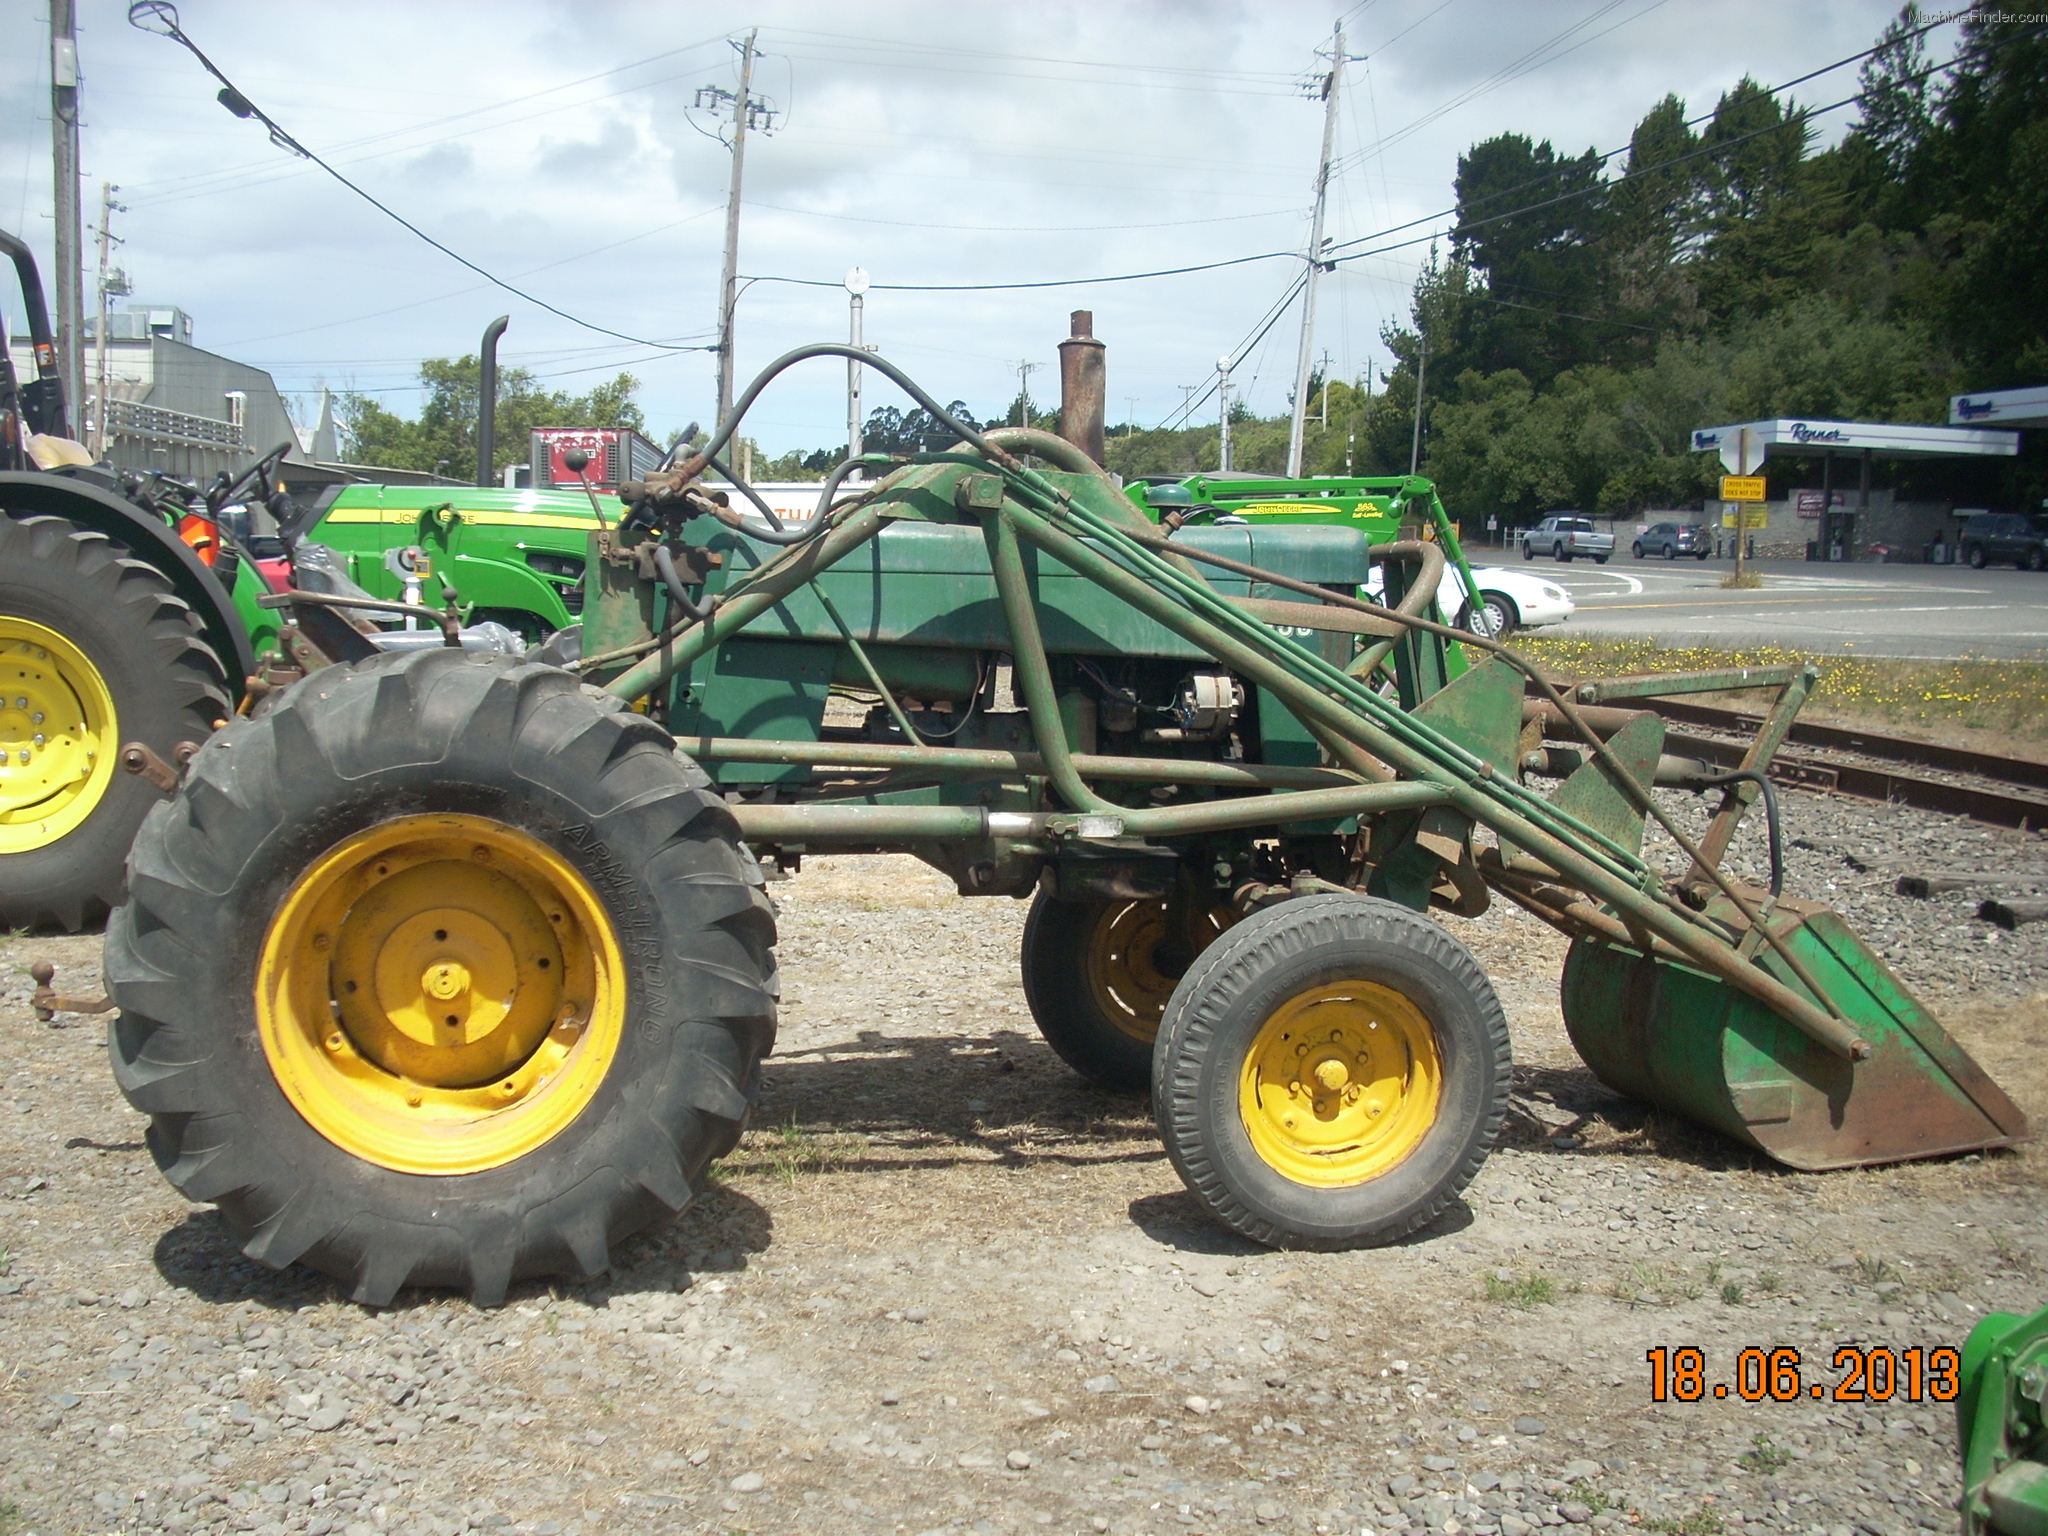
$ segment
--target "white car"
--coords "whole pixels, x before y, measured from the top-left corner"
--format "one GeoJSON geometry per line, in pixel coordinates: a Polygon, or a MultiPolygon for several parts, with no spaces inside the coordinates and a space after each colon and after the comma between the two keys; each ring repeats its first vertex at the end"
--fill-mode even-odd
{"type": "MultiPolygon", "coordinates": [[[[1491,638],[1505,638],[1517,629],[1542,627],[1564,622],[1576,611],[1572,596],[1554,583],[1522,570],[1498,567],[1475,567],[1473,571],[1484,606],[1480,626],[1473,625],[1468,618],[1469,603],[1449,601],[1461,584],[1455,569],[1446,569],[1441,590],[1447,610],[1455,606],[1459,625],[1491,638]]],[[[1365,592],[1369,600],[1383,601],[1382,575],[1376,566],[1365,592]]]]}
{"type": "MultiPolygon", "coordinates": [[[[1475,567],[1473,574],[1478,583],[1485,613],[1479,624],[1472,624],[1461,612],[1460,623],[1494,638],[1504,638],[1518,628],[1536,628],[1560,623],[1570,618],[1576,609],[1570,594],[1552,582],[1525,571],[1498,567],[1475,567]]],[[[1455,585],[1458,579],[1454,571],[1446,571],[1445,581],[1455,585]]]]}

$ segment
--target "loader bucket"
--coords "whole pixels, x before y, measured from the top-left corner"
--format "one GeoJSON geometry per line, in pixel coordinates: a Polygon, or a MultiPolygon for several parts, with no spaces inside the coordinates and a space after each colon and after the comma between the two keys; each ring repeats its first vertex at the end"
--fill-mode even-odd
{"type": "MultiPolygon", "coordinates": [[[[1852,1062],[1828,1050],[1760,1003],[1700,969],[1596,939],[1575,939],[1564,969],[1561,998],[1567,1028],[1581,1057],[1602,1081],[1618,1091],[1705,1124],[1794,1168],[1816,1170],[1888,1163],[2007,1145],[2027,1136],[2025,1117],[1892,972],[1830,908],[1783,898],[1769,907],[1769,922],[1872,1049],[1868,1059],[1852,1062]]],[[[1765,948],[1753,962],[1802,992],[1781,959],[1765,948]]],[[[1732,906],[1718,901],[1707,912],[1725,921],[1736,917],[1732,906]]]]}

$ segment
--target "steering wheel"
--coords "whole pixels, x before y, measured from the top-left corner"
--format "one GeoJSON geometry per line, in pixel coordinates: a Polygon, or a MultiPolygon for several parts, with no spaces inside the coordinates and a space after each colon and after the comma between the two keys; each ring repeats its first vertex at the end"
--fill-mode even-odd
{"type": "Polygon", "coordinates": [[[245,499],[247,491],[256,490],[260,499],[267,500],[271,493],[275,472],[293,445],[288,441],[280,444],[234,477],[209,489],[205,498],[209,513],[216,517],[223,508],[245,499]]]}

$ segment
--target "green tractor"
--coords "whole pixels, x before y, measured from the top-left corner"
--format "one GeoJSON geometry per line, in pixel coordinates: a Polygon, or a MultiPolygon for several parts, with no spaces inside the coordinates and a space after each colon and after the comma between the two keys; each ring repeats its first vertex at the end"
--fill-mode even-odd
{"type": "Polygon", "coordinates": [[[293,553],[332,543],[342,562],[320,562],[379,598],[399,598],[416,577],[457,584],[465,625],[493,622],[531,644],[572,621],[580,595],[584,540],[601,519],[596,497],[563,493],[353,485],[304,507],[282,490],[283,445],[203,489],[162,475],[111,471],[73,441],[39,276],[30,251],[11,235],[0,234],[20,281],[36,376],[22,380],[0,336],[0,803],[0,927],[78,929],[98,922],[121,898],[124,862],[138,825],[160,795],[149,774],[167,772],[251,700],[250,681],[295,674],[288,633],[264,600],[292,581],[293,553]],[[385,556],[411,547],[425,553],[402,568],[385,556]]]}
{"type": "Polygon", "coordinates": [[[1959,1437],[1963,1461],[1963,1530],[1966,1536],[2048,1536],[2048,1309],[2028,1317],[1991,1313],[1971,1332],[1961,1356],[1961,1391],[1957,1401],[1959,1437]]]}
{"type": "MultiPolygon", "coordinates": [[[[1032,1014],[1055,1051],[1103,1086],[1149,1092],[1168,1156],[1216,1221],[1263,1244],[1332,1248],[1394,1241],[1437,1220],[1479,1169],[1503,1126],[1511,1075],[1509,1029],[1484,969],[1433,913],[1474,916],[1504,898],[1571,936],[1564,1009],[1579,1050],[1605,1079],[1803,1169],[1842,1167],[2001,1146],[2027,1134],[2020,1112],[1832,912],[1735,881],[1720,864],[1814,675],[1788,668],[1744,772],[1723,777],[1664,754],[1662,719],[1627,702],[1727,680],[1627,678],[1560,691],[1512,649],[1445,624],[1446,540],[1371,540],[1353,526],[1158,525],[1078,447],[1034,429],[974,430],[873,353],[825,343],[788,353],[756,379],[699,452],[621,489],[622,514],[588,536],[581,620],[529,657],[468,649],[451,621],[438,644],[391,653],[316,617],[359,600],[309,589],[281,594],[303,672],[195,751],[141,828],[107,942],[114,1070],[168,1179],[190,1199],[215,1203],[258,1261],[314,1266],[372,1305],[413,1284],[456,1287],[489,1304],[529,1277],[594,1277],[624,1237],[690,1204],[745,1126],[776,1031],[775,915],[765,874],[822,853],[907,852],[948,875],[962,895],[1029,901],[1019,961],[1032,1014]],[[774,378],[812,357],[855,360],[888,376],[959,439],[948,451],[850,460],[825,481],[813,516],[785,521],[742,485],[732,506],[701,480],[774,378]],[[1660,785],[1721,794],[1707,835],[1692,839],[1657,796],[1660,785]],[[1693,861],[1675,878],[1644,862],[1645,822],[1659,822],[1693,861]]],[[[1429,522],[1428,482],[1404,481],[1399,523],[1429,522]]]]}

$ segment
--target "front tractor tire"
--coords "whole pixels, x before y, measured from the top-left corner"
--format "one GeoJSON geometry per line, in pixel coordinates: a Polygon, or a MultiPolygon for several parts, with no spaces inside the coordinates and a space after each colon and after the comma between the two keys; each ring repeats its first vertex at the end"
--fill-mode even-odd
{"type": "Polygon", "coordinates": [[[0,927],[76,930],[98,922],[121,898],[124,862],[139,825],[163,795],[147,781],[119,770],[120,748],[128,742],[142,742],[168,762],[179,744],[203,740],[232,711],[223,667],[202,636],[201,622],[160,571],[102,535],[57,516],[0,516],[0,927]]]}
{"type": "Polygon", "coordinates": [[[189,1200],[215,1202],[251,1257],[276,1268],[298,1262],[336,1277],[357,1302],[383,1306],[405,1285],[455,1287],[494,1305],[523,1277],[598,1275],[619,1240],[690,1203],[708,1164],[738,1141],[776,1025],[773,910],[729,812],[662,730],[556,668],[438,648],[321,670],[259,718],[232,724],[196,756],[180,794],[149,817],[131,855],[129,900],[109,921],[106,974],[120,1013],[111,1037],[116,1079],[130,1103],[152,1117],[147,1142],[161,1170],[189,1200]]]}
{"type": "Polygon", "coordinates": [[[1030,1012],[1048,1044],[1073,1070],[1111,1092],[1142,1093],[1150,1087],[1155,1037],[1169,997],[1186,968],[1235,918],[1230,907],[1189,913],[1177,935],[1170,928],[1176,908],[1165,901],[1062,901],[1042,892],[1035,897],[1027,918],[1021,949],[1022,982],[1030,1012]]]}
{"type": "Polygon", "coordinates": [[[1168,1005],[1156,1045],[1153,1106],[1169,1157],[1192,1193],[1220,1223],[1255,1241],[1277,1247],[1337,1249],[1390,1243],[1434,1221],[1474,1176],[1498,1138],[1512,1082],[1508,1027],[1492,987],[1471,954],[1437,924],[1392,902],[1348,894],[1324,894],[1285,901],[1255,914],[1224,935],[1189,968],[1168,1005]]]}

